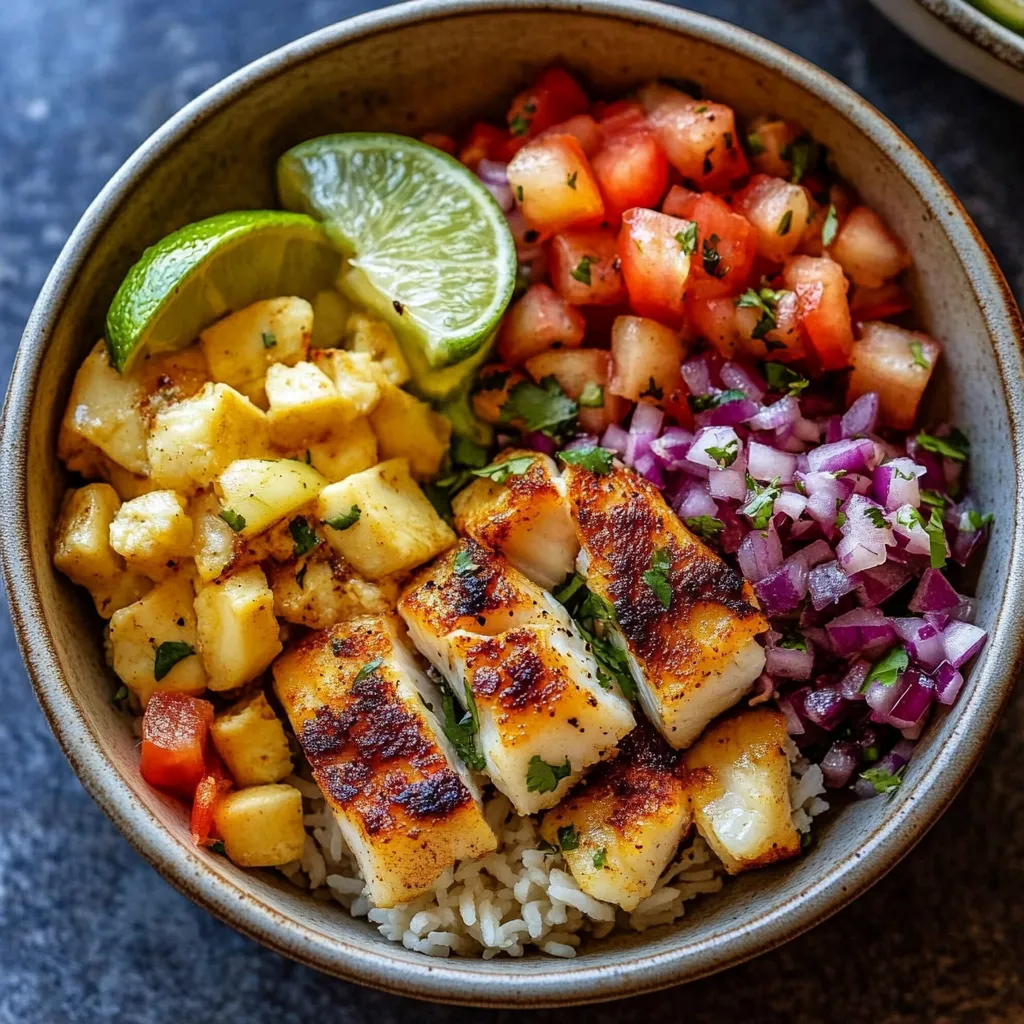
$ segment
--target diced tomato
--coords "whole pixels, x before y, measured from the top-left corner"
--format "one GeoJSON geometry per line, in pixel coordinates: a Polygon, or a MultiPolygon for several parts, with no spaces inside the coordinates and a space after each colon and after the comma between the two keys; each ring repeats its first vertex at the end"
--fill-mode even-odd
{"type": "Polygon", "coordinates": [[[207,701],[175,692],[157,692],[150,699],[143,718],[143,737],[141,749],[141,774],[148,783],[189,799],[206,771],[208,735],[214,716],[213,706],[207,701]]]}
{"type": "Polygon", "coordinates": [[[502,409],[512,388],[517,384],[526,379],[524,375],[500,363],[486,365],[478,372],[472,393],[471,400],[473,411],[484,422],[495,425],[502,421],[502,409]]]}
{"type": "Polygon", "coordinates": [[[217,801],[232,788],[231,780],[215,773],[203,775],[196,788],[190,815],[190,830],[193,841],[197,846],[208,846],[215,840],[214,817],[217,801]]]}
{"type": "Polygon", "coordinates": [[[697,336],[707,342],[726,359],[732,359],[735,355],[740,339],[737,323],[736,298],[731,296],[697,298],[687,295],[686,306],[687,318],[697,336]]]}
{"type": "Polygon", "coordinates": [[[581,229],[598,226],[604,217],[604,204],[590,165],[578,141],[571,135],[552,135],[529,143],[518,152],[508,165],[508,178],[513,194],[527,221],[545,236],[571,228],[581,229]]]}
{"type": "Polygon", "coordinates": [[[657,205],[667,188],[669,169],[668,160],[639,104],[626,104],[601,120],[600,127],[603,143],[591,162],[605,202],[606,217],[610,223],[617,223],[623,211],[633,207],[649,207],[657,205]]]}
{"type": "Polygon", "coordinates": [[[679,91],[656,82],[640,90],[639,96],[651,124],[669,160],[686,181],[691,181],[701,190],[725,192],[749,173],[749,166],[737,134],[733,109],[722,104],[694,99],[679,91]]]}
{"type": "Polygon", "coordinates": [[[881,419],[884,424],[898,430],[909,430],[914,426],[920,401],[937,362],[940,352],[940,344],[925,334],[878,322],[863,325],[861,337],[853,346],[852,359],[853,368],[848,383],[847,401],[851,402],[863,394],[874,392],[879,394],[881,419]]]}
{"type": "Polygon", "coordinates": [[[614,305],[625,301],[627,294],[621,271],[615,234],[606,229],[586,232],[568,232],[555,235],[547,245],[547,256],[551,282],[560,295],[572,305],[614,305]]]}
{"type": "Polygon", "coordinates": [[[679,185],[672,185],[661,205],[661,212],[676,217],[684,219],[690,219],[689,215],[697,198],[702,194],[679,185]]]}
{"type": "Polygon", "coordinates": [[[878,288],[867,288],[855,285],[851,290],[850,305],[851,316],[854,322],[863,322],[875,320],[886,320],[912,309],[912,303],[909,293],[898,282],[889,282],[878,288]]]}
{"type": "Polygon", "coordinates": [[[856,206],[846,217],[830,249],[830,254],[842,267],[848,278],[855,284],[871,288],[877,288],[909,266],[911,261],[909,253],[899,240],[891,233],[878,215],[866,206],[856,206]]]}
{"type": "Polygon", "coordinates": [[[589,101],[583,90],[571,75],[562,68],[552,67],[543,72],[535,84],[517,95],[513,100],[507,118],[510,133],[515,137],[534,138],[545,129],[589,110],[589,101]]]}
{"type": "Polygon", "coordinates": [[[454,155],[456,150],[456,144],[455,139],[451,136],[446,134],[431,132],[421,135],[420,141],[435,148],[442,150],[450,155],[454,155]]]}
{"type": "Polygon", "coordinates": [[[673,215],[696,222],[698,229],[695,254],[691,262],[691,272],[687,292],[697,297],[708,297],[727,294],[737,294],[747,286],[757,253],[757,234],[749,222],[742,216],[732,211],[722,199],[710,193],[701,194],[690,192],[677,186],[673,188],[671,205],[673,215]]]}
{"type": "Polygon", "coordinates": [[[745,305],[736,307],[736,322],[742,348],[753,357],[761,359],[767,358],[782,362],[796,361],[806,356],[805,336],[800,321],[800,306],[797,293],[787,290],[777,293],[777,299],[769,308],[775,325],[765,332],[763,323],[764,309],[745,305]]]}
{"type": "Polygon", "coordinates": [[[786,287],[796,293],[799,321],[825,370],[839,369],[849,365],[850,353],[854,343],[850,311],[847,298],[848,284],[841,267],[834,261],[826,257],[795,256],[786,261],[782,275],[786,287]]]}
{"type": "Polygon", "coordinates": [[[601,389],[599,396],[600,406],[580,406],[578,420],[584,432],[600,434],[611,424],[620,422],[629,408],[629,403],[608,391],[611,359],[609,352],[602,349],[584,349],[549,351],[534,357],[528,361],[526,368],[531,377],[538,382],[549,376],[553,376],[567,395],[575,399],[580,399],[589,383],[601,389]]]}
{"type": "Polygon", "coordinates": [[[750,222],[756,230],[760,256],[779,264],[796,249],[807,226],[811,211],[810,198],[804,188],[779,178],[758,173],[733,199],[733,208],[750,222]]]}
{"type": "Polygon", "coordinates": [[[689,222],[651,210],[635,208],[624,212],[618,243],[623,275],[628,289],[630,305],[636,314],[677,326],[682,319],[684,297],[692,260],[685,250],[685,233],[691,226],[689,222]]]}
{"type": "Polygon", "coordinates": [[[793,170],[792,162],[787,152],[787,148],[804,133],[802,128],[795,123],[782,120],[762,117],[751,122],[747,140],[751,155],[750,162],[753,168],[757,172],[787,179],[791,177],[793,170]]]}
{"type": "Polygon", "coordinates": [[[633,402],[644,402],[661,406],[667,398],[683,386],[681,368],[686,352],[681,336],[678,332],[652,319],[630,316],[619,316],[613,325],[611,337],[612,373],[609,385],[609,391],[633,402]]]}
{"type": "Polygon", "coordinates": [[[587,157],[591,158],[601,145],[602,139],[601,128],[590,114],[578,114],[543,131],[536,137],[541,138],[551,135],[570,135],[574,137],[587,157]]]}
{"type": "Polygon", "coordinates": [[[508,133],[489,124],[481,122],[472,126],[458,154],[458,159],[465,165],[475,171],[482,159],[504,162],[510,159],[513,151],[508,133]]]}
{"type": "Polygon", "coordinates": [[[563,348],[578,348],[582,343],[585,327],[582,316],[547,284],[540,283],[531,285],[524,295],[510,308],[503,320],[496,349],[503,362],[510,366],[519,366],[531,357],[556,345],[563,348]]]}

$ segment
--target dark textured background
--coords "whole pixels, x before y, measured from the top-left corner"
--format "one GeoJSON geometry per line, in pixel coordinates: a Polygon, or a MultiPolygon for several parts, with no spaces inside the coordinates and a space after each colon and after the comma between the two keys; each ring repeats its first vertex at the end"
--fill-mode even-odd
{"type": "MultiPolygon", "coordinates": [[[[0,1020],[6,1022],[346,1021],[477,1021],[481,1013],[422,1005],[337,982],[280,958],[215,921],[167,885],[136,855],[86,795],[63,758],[35,703],[5,616],[0,631],[0,1020]]],[[[955,804],[914,853],[870,893],[817,930],[743,967],[682,989],[582,1011],[589,1020],[786,1021],[1024,1021],[1024,886],[1024,804],[1018,779],[1023,756],[1024,698],[1019,694],[977,772],[955,804]]],[[[47,271],[80,214],[110,175],[143,139],[184,103],[231,71],[283,42],[376,5],[350,0],[0,0],[0,379],[6,380],[24,322],[47,271]]],[[[994,250],[1018,296],[1024,295],[1024,213],[1020,201],[1024,153],[1024,112],[947,69],[900,36],[863,0],[695,0],[689,5],[746,26],[809,58],[856,89],[903,128],[953,185],[994,250]]],[[[533,1016],[560,1022],[570,1010],[533,1016]]]]}

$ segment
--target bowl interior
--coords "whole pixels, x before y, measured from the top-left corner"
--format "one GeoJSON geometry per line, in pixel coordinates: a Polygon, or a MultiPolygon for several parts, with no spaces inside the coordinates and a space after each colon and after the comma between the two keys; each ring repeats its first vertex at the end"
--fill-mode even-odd
{"type": "Polygon", "coordinates": [[[851,805],[819,827],[813,851],[794,864],[733,880],[718,896],[698,901],[679,925],[591,943],[577,960],[432,961],[388,942],[337,906],[315,902],[270,873],[247,873],[192,849],[181,807],[148,788],[138,776],[136,743],[128,722],[109,705],[115,684],[103,662],[100,624],[86,600],[51,568],[49,547],[54,516],[67,480],[54,455],[56,431],[76,366],[102,331],[103,314],[123,274],[145,246],[184,223],[227,209],[273,205],[272,170],[276,156],[295,142],[331,131],[375,128],[403,132],[457,128],[482,115],[502,114],[509,95],[552,60],[572,66],[599,93],[614,94],[652,77],[689,78],[745,115],[774,110],[802,123],[830,149],[842,174],[880,211],[915,254],[913,283],[924,327],[944,342],[944,364],[930,395],[935,418],[953,417],[975,441],[972,480],[983,507],[997,511],[996,527],[979,583],[979,623],[991,630],[1021,574],[1012,547],[1018,498],[1015,473],[1020,370],[1008,301],[955,202],[932,183],[927,167],[906,142],[848,91],[783,51],[708,19],[659,6],[622,2],[599,10],[503,8],[440,3],[387,10],[299,42],[221,85],[166,127],[93,207],[75,234],[30,323],[9,406],[5,437],[7,509],[14,518],[4,542],[18,625],[45,708],[84,782],[129,837],[163,873],[216,913],[277,948],[347,977],[411,994],[466,1002],[536,1004],[602,998],[698,976],[781,942],[851,898],[908,849],[947,802],[973,761],[1008,689],[1019,641],[996,638],[985,650],[955,711],[933,724],[896,798],[851,805]]]}

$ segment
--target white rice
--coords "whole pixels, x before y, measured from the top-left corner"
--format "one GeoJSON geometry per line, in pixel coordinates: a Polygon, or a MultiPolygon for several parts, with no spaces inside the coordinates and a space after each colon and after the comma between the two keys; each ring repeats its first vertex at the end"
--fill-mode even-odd
{"type": "MultiPolygon", "coordinates": [[[[582,892],[559,853],[537,849],[541,839],[532,820],[515,815],[507,798],[499,794],[487,800],[484,814],[499,838],[499,850],[481,859],[461,862],[443,873],[430,892],[409,903],[390,909],[375,908],[366,894],[359,868],[316,784],[309,779],[293,775],[286,780],[303,794],[307,837],[302,858],[280,869],[295,885],[311,890],[314,898],[337,901],[354,916],[368,918],[386,939],[430,956],[523,956],[529,949],[564,958],[572,958],[585,937],[601,938],[617,927],[639,931],[677,921],[684,915],[686,902],[722,889],[725,869],[699,835],[684,847],[659,879],[652,894],[630,914],[582,892]]],[[[794,746],[790,751],[793,775],[790,784],[794,826],[802,833],[809,832],[812,818],[829,807],[819,794],[824,793],[821,770],[799,756],[794,746]]]]}

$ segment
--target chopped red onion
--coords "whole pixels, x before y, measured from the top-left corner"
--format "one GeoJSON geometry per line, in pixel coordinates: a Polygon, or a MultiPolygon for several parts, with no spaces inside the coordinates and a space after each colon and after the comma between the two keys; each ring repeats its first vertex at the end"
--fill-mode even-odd
{"type": "Polygon", "coordinates": [[[538,431],[524,434],[520,440],[521,447],[545,453],[549,455],[553,455],[557,447],[555,441],[549,436],[538,431]]]}
{"type": "Polygon", "coordinates": [[[834,554],[827,542],[822,539],[817,539],[805,547],[795,552],[790,556],[789,560],[801,562],[809,570],[834,558],[834,554]]]}
{"type": "Polygon", "coordinates": [[[961,673],[947,661],[943,661],[936,669],[934,675],[936,687],[936,696],[939,703],[946,705],[952,705],[956,700],[964,684],[964,679],[961,673]]]}
{"type": "Polygon", "coordinates": [[[484,159],[478,165],[477,174],[481,181],[505,213],[511,211],[514,205],[514,201],[512,191],[507,179],[506,164],[484,159]]]}
{"type": "Polygon", "coordinates": [[[928,568],[924,572],[908,606],[910,611],[918,613],[944,611],[957,607],[962,599],[939,569],[928,568]]]}
{"type": "Polygon", "coordinates": [[[778,428],[795,424],[800,417],[800,408],[798,400],[793,396],[787,396],[768,407],[762,409],[748,420],[748,426],[753,430],[774,430],[778,428]]]}
{"type": "Polygon", "coordinates": [[[815,611],[821,611],[853,590],[854,583],[841,568],[838,562],[834,560],[811,569],[808,578],[808,588],[815,611]]]}
{"type": "Polygon", "coordinates": [[[839,685],[840,692],[846,700],[864,700],[864,695],[862,691],[863,685],[872,666],[870,662],[862,658],[858,658],[850,666],[839,685]]]}
{"type": "Polygon", "coordinates": [[[858,602],[867,607],[876,607],[882,604],[913,579],[914,573],[908,566],[890,561],[863,571],[855,575],[853,579],[858,589],[858,602]]]}
{"type": "Polygon", "coordinates": [[[755,592],[768,615],[776,615],[796,609],[807,590],[807,569],[802,563],[791,559],[784,563],[776,570],[755,584],[755,592]]]}
{"type": "Polygon", "coordinates": [[[652,439],[660,433],[664,419],[664,412],[655,406],[647,403],[638,403],[634,408],[630,423],[629,432],[636,435],[649,435],[652,439]]]}
{"type": "Polygon", "coordinates": [[[712,426],[701,429],[697,434],[686,456],[689,461],[715,471],[720,469],[720,462],[708,452],[708,448],[716,448],[725,451],[735,452],[738,460],[742,451],[742,444],[735,430],[729,426],[712,426]]]}
{"type": "Polygon", "coordinates": [[[793,432],[798,439],[808,443],[819,444],[821,435],[818,425],[813,421],[799,416],[792,425],[793,432]]]}
{"type": "Polygon", "coordinates": [[[916,555],[928,555],[930,551],[930,539],[920,520],[920,516],[912,505],[904,505],[887,516],[894,535],[898,539],[909,554],[916,555]]]}
{"type": "Polygon", "coordinates": [[[794,521],[798,520],[806,508],[809,500],[804,496],[794,491],[783,491],[776,499],[774,505],[774,512],[784,514],[794,521]]]}
{"type": "Polygon", "coordinates": [[[925,473],[924,469],[908,458],[898,458],[874,468],[872,476],[872,488],[874,497],[889,511],[894,511],[902,506],[909,505],[915,508],[920,505],[920,489],[917,478],[925,473]]]}
{"type": "Polygon", "coordinates": [[[888,686],[876,681],[870,685],[865,696],[867,704],[872,710],[871,721],[888,725],[890,712],[901,697],[909,684],[909,674],[905,672],[900,674],[894,683],[888,686]]]}
{"type": "Polygon", "coordinates": [[[843,435],[841,417],[837,415],[833,415],[826,418],[824,425],[824,439],[826,444],[833,444],[838,442],[843,439],[843,435]]]}
{"type": "Polygon", "coordinates": [[[901,694],[891,707],[885,719],[888,723],[900,729],[909,729],[916,725],[927,713],[935,696],[935,685],[932,679],[923,673],[910,669],[903,673],[901,678],[907,679],[901,694]]]}
{"type": "Polygon", "coordinates": [[[801,681],[809,680],[813,668],[814,654],[812,649],[801,650],[784,647],[768,647],[766,651],[766,671],[774,677],[786,678],[801,681]]]}
{"type": "Polygon", "coordinates": [[[822,771],[825,787],[835,789],[841,788],[848,783],[859,762],[858,749],[855,744],[844,740],[836,740],[825,754],[820,765],[822,771]]]}
{"type": "Polygon", "coordinates": [[[788,697],[780,696],[777,700],[777,705],[786,720],[787,733],[791,736],[800,736],[804,734],[806,730],[804,725],[792,702],[788,697]]]}
{"type": "Polygon", "coordinates": [[[709,394],[712,389],[712,383],[710,370],[704,355],[702,354],[686,359],[681,368],[682,375],[689,391],[692,395],[699,396],[709,394]]]}
{"type": "Polygon", "coordinates": [[[976,616],[977,608],[977,598],[961,595],[960,603],[950,612],[950,617],[965,622],[973,622],[976,616]]]}
{"type": "Polygon", "coordinates": [[[747,450],[747,467],[750,474],[756,481],[769,482],[776,478],[783,485],[793,483],[796,461],[793,455],[784,453],[756,441],[750,440],[747,450]]]}
{"type": "Polygon", "coordinates": [[[890,619],[896,632],[905,642],[909,654],[928,671],[932,671],[943,661],[945,654],[942,633],[924,619],[910,617],[902,618],[890,619]]]}
{"type": "Polygon", "coordinates": [[[734,466],[724,470],[709,470],[708,485],[710,493],[716,499],[725,499],[742,500],[746,494],[746,485],[744,473],[734,466]]]}
{"type": "Polygon", "coordinates": [[[695,436],[689,431],[679,426],[672,426],[665,429],[661,435],[651,443],[651,451],[664,468],[674,471],[684,470],[688,471],[692,464],[687,461],[686,454],[693,442],[695,436]]]}
{"type": "Polygon", "coordinates": [[[593,447],[599,445],[599,440],[596,435],[586,434],[580,434],[565,445],[563,450],[569,451],[593,447]]]}
{"type": "Polygon", "coordinates": [[[826,472],[869,473],[876,463],[876,451],[874,442],[866,438],[860,439],[847,439],[819,446],[808,453],[808,462],[811,472],[826,472]]]}
{"type": "Polygon", "coordinates": [[[849,711],[849,703],[843,698],[838,686],[826,685],[811,691],[805,695],[803,703],[803,715],[812,722],[829,731],[835,728],[843,719],[849,711]]]}
{"type": "Polygon", "coordinates": [[[766,385],[756,372],[740,364],[732,362],[726,362],[721,366],[720,375],[722,382],[726,389],[739,390],[755,403],[760,403],[765,393],[766,385]]]}
{"type": "Polygon", "coordinates": [[[748,398],[742,398],[721,404],[708,411],[706,421],[707,425],[720,426],[736,426],[749,419],[757,413],[758,408],[757,404],[748,398]]]}
{"type": "Polygon", "coordinates": [[[676,497],[675,510],[682,520],[703,516],[718,517],[718,508],[708,491],[707,487],[700,481],[691,477],[686,480],[676,497]]]}
{"type": "Polygon", "coordinates": [[[834,650],[842,656],[857,654],[877,653],[891,645],[895,639],[896,635],[891,623],[878,609],[858,608],[832,619],[825,627],[834,650]]]}
{"type": "Polygon", "coordinates": [[[955,669],[959,669],[977,653],[985,643],[987,634],[981,628],[966,622],[952,620],[941,633],[944,650],[945,658],[955,669]]]}
{"type": "Polygon", "coordinates": [[[781,543],[773,524],[771,523],[766,531],[752,530],[744,538],[736,552],[741,571],[746,579],[753,583],[757,583],[780,567],[783,560],[781,543]]]}
{"type": "Polygon", "coordinates": [[[664,476],[660,466],[652,453],[648,451],[638,455],[633,462],[633,467],[636,472],[643,476],[659,488],[664,486],[664,476]]]}
{"type": "Polygon", "coordinates": [[[875,429],[879,412],[879,395],[874,392],[869,392],[862,395],[855,400],[841,417],[841,429],[843,438],[849,438],[870,433],[875,429]]]}
{"type": "Polygon", "coordinates": [[[601,439],[601,446],[613,451],[621,457],[625,455],[628,443],[628,435],[627,431],[617,424],[612,424],[607,427],[601,439]]]}

